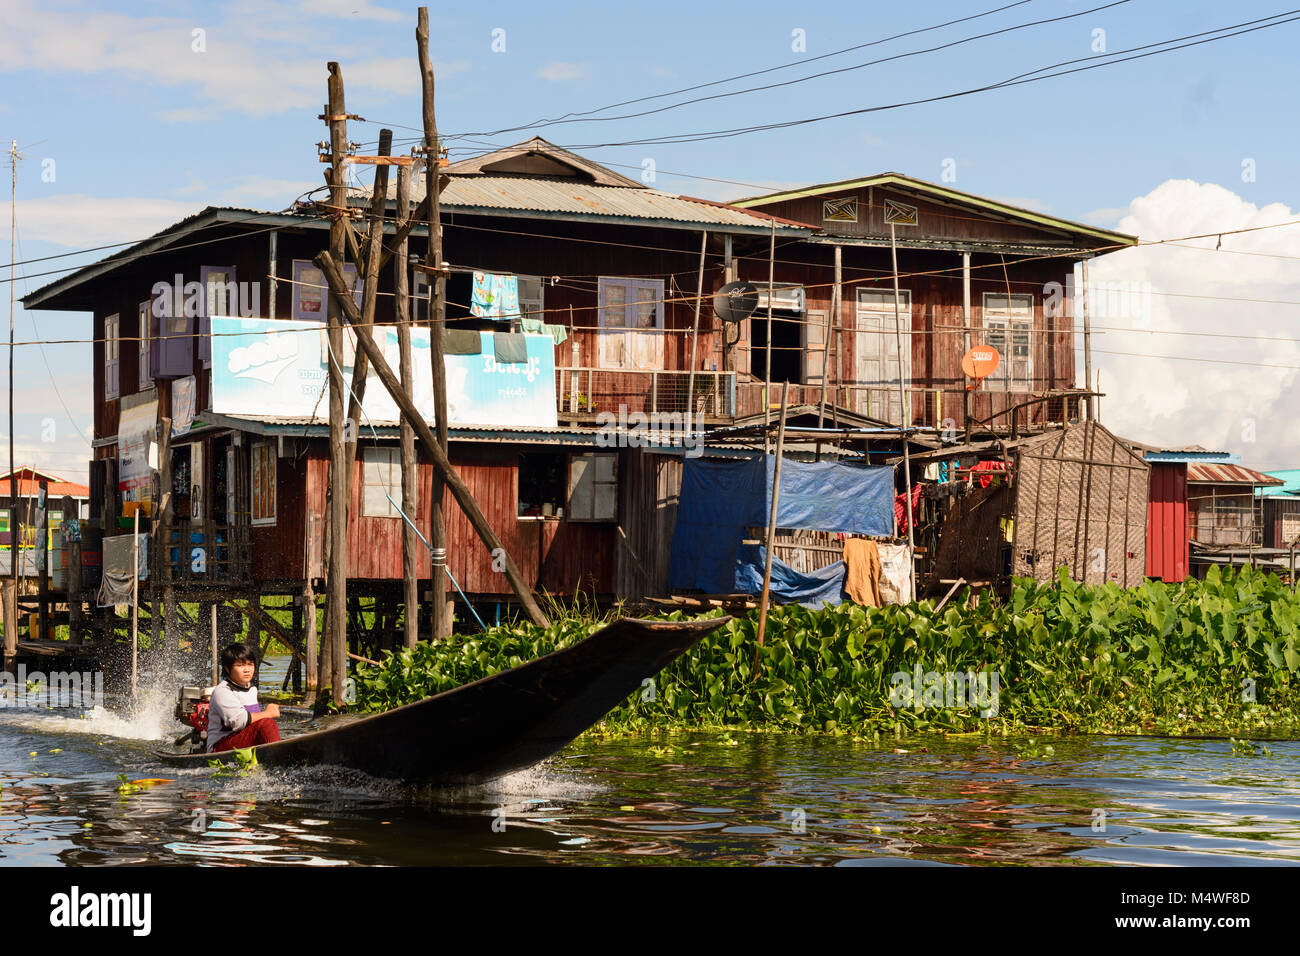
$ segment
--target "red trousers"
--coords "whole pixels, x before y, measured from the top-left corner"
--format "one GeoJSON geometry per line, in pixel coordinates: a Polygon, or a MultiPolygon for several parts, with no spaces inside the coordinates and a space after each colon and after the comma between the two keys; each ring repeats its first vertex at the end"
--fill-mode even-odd
{"type": "Polygon", "coordinates": [[[277,724],[273,719],[265,718],[256,722],[251,722],[240,731],[221,739],[214,748],[212,752],[219,752],[234,749],[242,749],[258,745],[275,742],[281,740],[277,724]]]}

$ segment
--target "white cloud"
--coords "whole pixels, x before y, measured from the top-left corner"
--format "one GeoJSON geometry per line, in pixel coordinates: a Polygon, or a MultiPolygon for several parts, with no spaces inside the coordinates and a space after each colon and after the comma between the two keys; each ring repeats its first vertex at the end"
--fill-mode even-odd
{"type": "MultiPolygon", "coordinates": [[[[324,98],[327,78],[324,49],[341,62],[351,106],[359,89],[363,96],[416,92],[420,82],[413,41],[398,57],[373,57],[362,45],[332,43],[292,5],[238,3],[223,8],[219,19],[180,17],[137,17],[116,13],[50,10],[29,0],[11,0],[0,6],[0,72],[116,75],[145,84],[191,92],[196,102],[162,111],[161,118],[168,122],[190,122],[220,110],[265,115],[319,107],[324,98]],[[195,30],[203,30],[203,52],[195,51],[195,30]]],[[[327,6],[371,19],[392,19],[401,16],[360,0],[313,0],[312,6],[327,6]]],[[[434,63],[440,77],[467,69],[467,62],[434,63]]]]}
{"type": "Polygon", "coordinates": [[[1093,225],[1106,226],[1112,226],[1123,216],[1128,212],[1127,207],[1100,207],[1084,214],[1082,218],[1083,222],[1093,225]]]}
{"type": "MultiPolygon", "coordinates": [[[[1196,444],[1240,454],[1245,464],[1258,468],[1280,468],[1300,464],[1294,417],[1300,400],[1300,327],[1294,320],[1296,305],[1242,301],[1247,299],[1300,302],[1300,278],[1293,259],[1239,253],[1269,253],[1300,258],[1300,225],[1223,237],[1221,252],[1216,237],[1172,245],[1144,246],[1103,256],[1090,265],[1090,282],[1122,282],[1137,293],[1127,304],[1145,304],[1137,316],[1105,314],[1108,301],[1095,294],[1094,367],[1102,371],[1102,421],[1120,435],[1168,447],[1196,444]],[[1154,358],[1150,356],[1197,357],[1214,361],[1198,362],[1154,358]],[[1239,338],[1220,338],[1192,333],[1225,333],[1239,338]]],[[[1259,208],[1224,187],[1172,179],[1132,202],[1116,228],[1149,241],[1300,220],[1300,214],[1278,202],[1259,208]]]]}
{"type": "Polygon", "coordinates": [[[584,76],[584,70],[581,64],[569,62],[554,61],[539,70],[537,76],[555,82],[569,81],[584,76]]]}
{"type": "MultiPolygon", "coordinates": [[[[163,228],[200,210],[211,203],[134,197],[100,198],[76,194],[67,194],[42,199],[18,201],[16,213],[23,242],[46,241],[72,248],[82,248],[116,242],[136,241],[156,233],[163,228]]],[[[0,205],[5,220],[10,216],[8,202],[0,205]]]]}

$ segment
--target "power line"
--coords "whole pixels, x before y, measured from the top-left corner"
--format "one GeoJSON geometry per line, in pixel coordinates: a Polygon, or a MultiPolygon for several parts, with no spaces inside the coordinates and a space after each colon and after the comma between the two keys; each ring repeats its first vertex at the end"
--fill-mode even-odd
{"type": "Polygon", "coordinates": [[[751,133],[787,128],[959,98],[985,92],[1038,82],[1057,77],[1116,65],[1122,63],[1205,44],[1283,25],[1300,19],[1289,14],[1300,13],[1300,8],[1261,19],[1275,21],[1260,24],[1262,20],[1253,20],[1215,29],[1090,58],[1105,61],[1054,73],[1043,72],[1074,63],[1079,60],[1065,60],[999,82],[953,92],[887,104],[792,120],[750,126],[601,143],[569,144],[565,148],[576,149],[639,145],[668,145],[734,137],[751,133]],[[1150,46],[1163,46],[1167,48],[1151,50],[1150,46]],[[1193,37],[1206,38],[1183,43],[1193,37]],[[1144,48],[1147,52],[1133,53],[1144,48]],[[1206,36],[1218,33],[1222,36],[1206,36]]]}
{"type": "Polygon", "coordinates": [[[936,52],[973,42],[1041,25],[1059,22],[1091,14],[1125,4],[1131,0],[1115,0],[1109,3],[1079,12],[1027,22],[961,38],[943,44],[884,57],[859,64],[828,70],[774,83],[688,99],[652,109],[612,116],[590,117],[593,111],[570,118],[566,117],[547,121],[527,127],[519,127],[489,132],[467,133],[462,136],[495,136],[503,133],[555,125],[596,122],[611,122],[648,116],[695,104],[800,84],[812,80],[854,71],[881,64],[936,52]]]}

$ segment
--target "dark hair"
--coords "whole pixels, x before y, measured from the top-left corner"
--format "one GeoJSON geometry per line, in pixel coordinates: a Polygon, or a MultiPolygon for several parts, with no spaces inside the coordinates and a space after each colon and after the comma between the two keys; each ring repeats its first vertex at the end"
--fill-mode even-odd
{"type": "Polygon", "coordinates": [[[222,652],[221,661],[223,673],[229,673],[233,665],[238,662],[251,662],[257,665],[257,653],[255,648],[243,643],[237,642],[225,646],[222,652]]]}

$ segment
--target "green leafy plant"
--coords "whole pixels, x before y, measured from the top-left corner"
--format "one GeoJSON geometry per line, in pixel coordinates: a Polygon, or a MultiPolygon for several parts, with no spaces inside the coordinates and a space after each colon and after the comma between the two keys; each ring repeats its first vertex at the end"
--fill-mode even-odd
{"type": "MultiPolygon", "coordinates": [[[[865,739],[919,733],[1013,734],[1098,733],[1296,735],[1300,726],[1300,600],[1277,577],[1247,568],[1234,574],[1211,567],[1206,579],[1131,588],[1083,585],[1063,575],[1051,583],[1017,578],[1005,600],[965,595],[936,611],[933,600],[873,609],[849,604],[814,611],[795,605],[770,610],[764,645],[757,646],[757,613],[733,620],[654,676],[655,694],[634,693],[592,732],[607,735],[684,726],[848,735],[865,739]],[[998,675],[1000,686],[996,717],[969,706],[893,706],[892,681],[918,667],[924,672],[998,675]]],[[[381,666],[357,668],[357,710],[382,711],[465,684],[571,645],[604,626],[589,606],[558,607],[548,630],[518,622],[386,654],[381,666]]]]}

